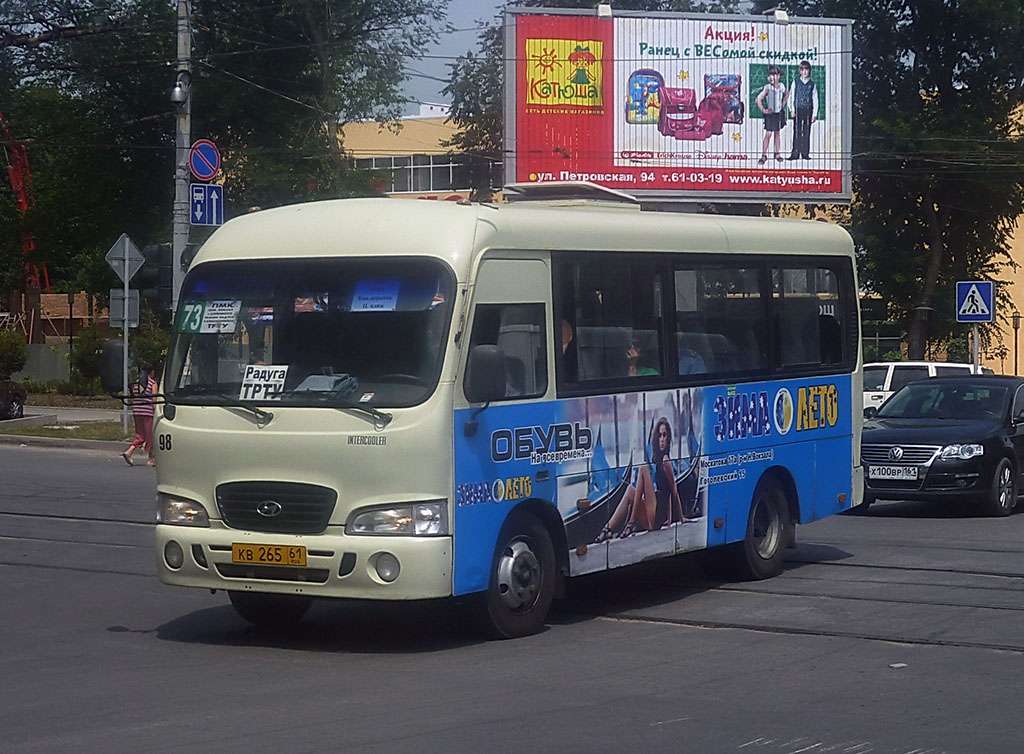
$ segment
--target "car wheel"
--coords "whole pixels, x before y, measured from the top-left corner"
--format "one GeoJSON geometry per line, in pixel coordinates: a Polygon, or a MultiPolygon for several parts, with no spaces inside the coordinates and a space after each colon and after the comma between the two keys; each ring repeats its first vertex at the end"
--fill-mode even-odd
{"type": "Polygon", "coordinates": [[[785,530],[788,519],[788,508],[786,495],[773,476],[764,476],[759,482],[753,494],[744,540],[727,546],[727,559],[735,576],[742,580],[760,580],[772,577],[782,572],[786,539],[785,530]]]}
{"type": "Polygon", "coordinates": [[[257,627],[268,629],[282,629],[298,623],[304,616],[311,606],[313,599],[308,596],[230,591],[228,595],[232,605],[240,617],[257,627]]]}
{"type": "Polygon", "coordinates": [[[477,609],[480,626],[489,637],[501,639],[521,637],[536,633],[543,626],[553,598],[556,574],[553,544],[548,531],[536,517],[524,512],[516,512],[507,520],[500,533],[493,558],[489,587],[481,596],[477,609]]]}
{"type": "Polygon", "coordinates": [[[8,407],[7,418],[12,419],[22,418],[24,409],[22,398],[16,396],[12,397],[8,407]]]}
{"type": "Polygon", "coordinates": [[[993,477],[991,489],[985,508],[988,514],[994,516],[1009,516],[1016,504],[1018,491],[1014,471],[1009,458],[1003,457],[998,463],[993,477]]]}

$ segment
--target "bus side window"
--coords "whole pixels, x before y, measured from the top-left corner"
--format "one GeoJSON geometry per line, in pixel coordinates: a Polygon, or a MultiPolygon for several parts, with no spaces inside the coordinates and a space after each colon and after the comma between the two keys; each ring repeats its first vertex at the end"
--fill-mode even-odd
{"type": "Polygon", "coordinates": [[[767,371],[767,335],[763,320],[759,268],[694,266],[678,268],[674,271],[676,340],[678,355],[678,375],[710,373],[723,376],[732,373],[767,371]]]}
{"type": "Polygon", "coordinates": [[[836,364],[843,362],[843,330],[842,323],[843,309],[840,299],[837,275],[833,270],[821,267],[772,268],[772,285],[778,336],[778,350],[781,367],[836,364]]]}
{"type": "Polygon", "coordinates": [[[662,283],[655,264],[648,260],[632,260],[596,254],[588,256],[586,262],[569,260],[556,268],[556,290],[565,334],[562,339],[563,360],[559,366],[562,383],[583,383],[602,380],[656,377],[663,374],[663,358],[660,335],[662,283]]]}
{"type": "Polygon", "coordinates": [[[542,396],[547,390],[547,375],[544,304],[478,304],[475,310],[473,327],[470,342],[470,350],[477,345],[496,345],[504,351],[506,367],[506,400],[542,396]]]}

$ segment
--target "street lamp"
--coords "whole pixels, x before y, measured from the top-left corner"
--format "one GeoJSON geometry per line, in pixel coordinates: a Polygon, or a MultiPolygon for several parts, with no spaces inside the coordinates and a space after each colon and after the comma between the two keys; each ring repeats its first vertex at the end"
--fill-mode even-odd
{"type": "Polygon", "coordinates": [[[170,95],[171,102],[177,106],[183,106],[187,101],[190,93],[191,75],[187,70],[182,70],[178,72],[176,81],[170,95]]]}
{"type": "Polygon", "coordinates": [[[1019,311],[1014,311],[1012,315],[1012,321],[1014,332],[1014,375],[1018,375],[1018,332],[1020,328],[1020,323],[1021,315],[1019,311]]]}

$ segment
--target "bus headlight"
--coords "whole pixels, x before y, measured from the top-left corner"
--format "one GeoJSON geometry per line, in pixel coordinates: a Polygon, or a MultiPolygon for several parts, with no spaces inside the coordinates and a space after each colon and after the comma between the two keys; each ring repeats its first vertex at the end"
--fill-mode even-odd
{"type": "Polygon", "coordinates": [[[982,445],[978,444],[952,444],[944,447],[940,455],[941,460],[950,460],[955,459],[968,460],[977,456],[983,455],[984,450],[982,445]]]}
{"type": "Polygon", "coordinates": [[[447,501],[442,500],[366,509],[354,512],[346,525],[346,533],[363,535],[443,536],[449,533],[447,510],[447,501]]]}
{"type": "Polygon", "coordinates": [[[207,512],[203,506],[197,502],[176,496],[158,493],[157,523],[175,525],[209,527],[209,518],[207,512]]]}

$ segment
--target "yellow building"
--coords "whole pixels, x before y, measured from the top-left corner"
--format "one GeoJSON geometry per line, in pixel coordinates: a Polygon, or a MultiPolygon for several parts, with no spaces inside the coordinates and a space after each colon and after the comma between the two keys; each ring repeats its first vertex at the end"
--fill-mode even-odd
{"type": "MultiPolygon", "coordinates": [[[[1024,333],[1015,330],[1013,312],[1024,314],[1024,218],[1019,218],[1018,226],[1010,241],[1010,257],[1021,266],[1016,269],[1005,267],[996,286],[1008,286],[1011,300],[1011,310],[1005,313],[1007,322],[996,321],[989,346],[982,353],[982,364],[989,367],[999,374],[1021,374],[1024,370],[1024,333]]],[[[1021,320],[1019,316],[1016,320],[1020,324],[1021,320]]]]}
{"type": "Polygon", "coordinates": [[[346,151],[352,156],[356,167],[380,171],[384,192],[391,196],[408,198],[456,200],[468,197],[471,186],[471,168],[490,169],[496,179],[500,174],[500,162],[451,153],[451,149],[442,145],[458,132],[455,124],[448,120],[448,107],[443,105],[422,104],[418,115],[403,117],[398,127],[394,128],[375,122],[348,123],[343,130],[343,143],[346,151]]]}

